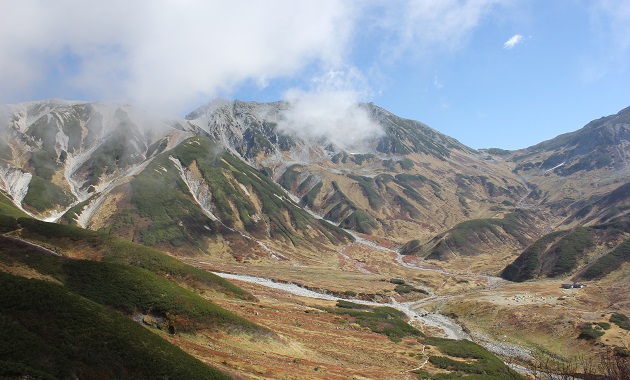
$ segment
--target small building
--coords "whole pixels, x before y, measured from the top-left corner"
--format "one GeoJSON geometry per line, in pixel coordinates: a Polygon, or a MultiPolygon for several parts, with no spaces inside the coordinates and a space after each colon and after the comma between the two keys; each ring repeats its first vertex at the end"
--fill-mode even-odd
{"type": "Polygon", "coordinates": [[[585,287],[587,285],[580,283],[575,282],[571,283],[562,283],[561,288],[566,289],[580,289],[585,287]]]}

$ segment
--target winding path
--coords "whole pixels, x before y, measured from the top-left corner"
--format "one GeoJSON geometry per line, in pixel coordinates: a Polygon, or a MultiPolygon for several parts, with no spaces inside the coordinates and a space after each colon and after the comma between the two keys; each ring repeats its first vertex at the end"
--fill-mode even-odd
{"type": "Polygon", "coordinates": [[[43,246],[27,240],[23,239],[18,236],[14,235],[10,235],[10,233],[7,233],[0,235],[1,236],[5,238],[23,243],[39,249],[42,250],[47,253],[57,256],[64,256],[58,252],[52,250],[43,246]]]}

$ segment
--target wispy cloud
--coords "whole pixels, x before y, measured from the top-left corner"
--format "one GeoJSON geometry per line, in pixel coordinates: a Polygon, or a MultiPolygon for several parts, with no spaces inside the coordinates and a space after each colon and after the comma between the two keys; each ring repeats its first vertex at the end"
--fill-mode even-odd
{"type": "Polygon", "coordinates": [[[53,2],[45,0],[22,0],[4,8],[0,30],[0,102],[20,92],[25,98],[52,80],[75,93],[80,92],[96,97],[113,97],[149,105],[170,111],[183,111],[192,101],[215,96],[245,81],[265,84],[268,79],[294,75],[310,65],[341,65],[354,22],[352,6],[333,0],[279,0],[272,3],[241,0],[193,0],[181,1],[155,0],[91,2],[72,0],[53,2]]]}
{"type": "Polygon", "coordinates": [[[630,69],[630,0],[598,0],[590,3],[589,12],[591,19],[590,27],[591,33],[597,42],[597,47],[591,52],[580,58],[581,70],[581,79],[588,83],[593,83],[605,77],[619,74],[630,69]]]}
{"type": "Polygon", "coordinates": [[[630,49],[630,0],[598,0],[593,5],[596,15],[602,17],[601,24],[606,26],[603,28],[608,30],[603,31],[616,46],[620,49],[625,50],[630,49]]]}
{"type": "MultiPolygon", "coordinates": [[[[264,87],[277,78],[306,78],[313,72],[317,75],[348,66],[359,67],[374,81],[378,80],[379,66],[386,59],[396,65],[411,59],[420,62],[436,51],[450,51],[465,42],[480,23],[497,7],[512,0],[418,0],[347,2],[332,0],[277,0],[271,3],[245,0],[153,0],[88,2],[77,0],[21,0],[3,8],[3,19],[0,28],[0,103],[39,95],[60,97],[109,98],[128,101],[169,112],[183,112],[212,97],[228,94],[244,83],[255,83],[264,87]],[[370,50],[374,67],[350,61],[356,49],[370,50]]],[[[362,93],[363,89],[355,88],[349,92],[362,93]]],[[[342,76],[350,73],[341,69],[342,76]]]]}
{"type": "Polygon", "coordinates": [[[317,139],[324,138],[339,147],[344,148],[350,147],[369,138],[380,136],[383,132],[381,126],[372,120],[366,109],[360,106],[358,102],[365,101],[370,95],[370,89],[364,76],[355,68],[347,68],[343,70],[331,70],[312,81],[312,86],[307,91],[295,88],[288,90],[283,97],[289,104],[289,108],[282,113],[278,126],[280,130],[296,134],[308,139],[317,139]]]}
{"type": "Polygon", "coordinates": [[[382,28],[381,33],[387,36],[387,46],[383,50],[385,54],[398,58],[402,55],[410,55],[415,58],[426,59],[428,55],[438,52],[449,51],[456,49],[469,38],[473,30],[497,7],[509,3],[509,0],[410,0],[396,2],[393,7],[391,1],[384,0],[374,2],[379,16],[374,20],[375,26],[382,28]]]}
{"type": "Polygon", "coordinates": [[[503,45],[504,49],[511,49],[522,42],[523,38],[523,36],[519,34],[516,34],[506,41],[503,45]]]}

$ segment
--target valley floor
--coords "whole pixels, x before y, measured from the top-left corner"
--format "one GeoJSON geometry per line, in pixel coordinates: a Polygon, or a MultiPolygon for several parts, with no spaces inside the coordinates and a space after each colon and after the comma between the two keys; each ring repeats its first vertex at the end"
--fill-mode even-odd
{"type": "MultiPolygon", "coordinates": [[[[601,294],[615,294],[613,290],[594,287],[579,289],[561,289],[559,280],[521,283],[511,283],[490,275],[454,273],[459,267],[443,268],[399,256],[391,248],[359,241],[348,246],[339,252],[337,267],[302,267],[269,260],[252,261],[244,265],[221,260],[213,261],[190,259],[190,263],[203,269],[220,272],[257,297],[258,303],[228,300],[219,301],[222,306],[276,332],[285,343],[263,342],[248,346],[246,336],[241,340],[209,336],[200,345],[208,348],[191,348],[197,356],[240,378],[319,378],[323,379],[376,378],[406,379],[415,377],[410,371],[420,367],[432,373],[442,371],[426,361],[423,346],[415,338],[396,343],[355,323],[350,323],[320,309],[333,306],[338,298],[392,306],[404,311],[412,324],[428,335],[476,341],[508,362],[527,366],[529,361],[543,354],[570,359],[587,354],[593,356],[600,350],[587,341],[577,339],[580,321],[606,321],[613,309],[628,313],[628,303],[619,302],[630,294],[630,287],[618,289],[617,301],[602,299],[601,294]],[[395,278],[422,291],[401,294],[396,292],[395,278]],[[227,357],[213,357],[216,352],[231,352],[227,357]]],[[[630,344],[630,332],[614,326],[602,338],[606,345],[626,347],[630,344]]]]}

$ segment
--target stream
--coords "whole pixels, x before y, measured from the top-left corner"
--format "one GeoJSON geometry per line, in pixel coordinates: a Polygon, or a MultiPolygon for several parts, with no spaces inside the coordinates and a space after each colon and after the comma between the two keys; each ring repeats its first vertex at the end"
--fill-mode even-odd
{"type": "Polygon", "coordinates": [[[471,338],[458,324],[447,317],[440,314],[431,313],[418,307],[415,302],[405,302],[399,303],[394,301],[391,303],[381,303],[377,302],[342,298],[323,293],[313,291],[294,284],[276,282],[270,279],[247,275],[218,272],[211,272],[223,278],[251,283],[287,292],[294,295],[318,299],[331,300],[344,300],[363,305],[381,307],[385,306],[393,308],[403,312],[409,319],[409,321],[419,321],[425,325],[442,329],[444,337],[458,340],[471,338]]]}
{"type": "MultiPolygon", "coordinates": [[[[251,283],[287,292],[294,295],[305,297],[328,300],[344,300],[364,305],[380,307],[384,306],[391,307],[403,312],[408,318],[410,322],[419,322],[426,326],[441,329],[443,337],[456,340],[466,339],[477,342],[493,353],[508,358],[532,359],[529,351],[505,342],[498,342],[480,334],[470,335],[454,320],[442,314],[430,312],[422,307],[430,300],[434,300],[444,296],[436,296],[432,291],[430,297],[423,300],[411,302],[397,302],[393,299],[389,303],[339,298],[329,294],[317,292],[294,284],[277,282],[270,279],[241,274],[218,272],[212,272],[223,278],[251,283]]],[[[460,274],[452,273],[435,268],[426,267],[406,263],[399,252],[363,238],[349,231],[356,238],[355,243],[366,245],[378,250],[396,253],[396,261],[401,265],[407,268],[424,271],[433,271],[449,276],[480,277],[486,279],[490,288],[498,287],[505,281],[497,277],[480,274],[460,274]]],[[[517,368],[521,371],[525,368],[517,368]]]]}
{"type": "MultiPolygon", "coordinates": [[[[377,302],[342,298],[323,293],[313,291],[292,283],[280,283],[270,279],[247,275],[218,272],[211,272],[225,279],[251,283],[283,291],[299,296],[327,300],[344,300],[359,304],[378,307],[387,306],[401,311],[408,317],[410,322],[415,321],[420,322],[427,326],[441,329],[445,338],[457,340],[466,339],[476,342],[495,354],[505,358],[518,358],[526,360],[532,359],[530,353],[525,349],[502,342],[493,341],[488,338],[477,333],[473,337],[467,333],[453,320],[442,314],[429,312],[419,306],[426,300],[411,302],[405,302],[399,303],[394,300],[390,303],[381,303],[377,302]]],[[[512,363],[506,362],[512,368],[524,374],[530,371],[526,368],[512,363]]]]}

